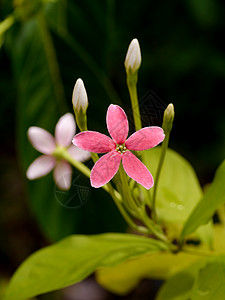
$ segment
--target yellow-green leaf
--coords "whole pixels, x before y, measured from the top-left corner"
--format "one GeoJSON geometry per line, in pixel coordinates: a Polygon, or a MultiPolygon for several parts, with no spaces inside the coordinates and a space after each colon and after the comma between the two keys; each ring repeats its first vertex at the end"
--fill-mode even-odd
{"type": "Polygon", "coordinates": [[[32,255],[19,267],[9,284],[4,300],[24,300],[30,297],[56,290],[73,284],[82,280],[99,268],[113,266],[133,257],[147,253],[166,250],[167,246],[163,243],[153,239],[129,234],[117,234],[111,233],[107,234],[88,236],[77,235],[66,238],[62,241],[38,251],[32,255]]]}
{"type": "MultiPolygon", "coordinates": [[[[181,155],[170,149],[168,149],[166,153],[165,160],[161,171],[156,200],[156,205],[157,213],[160,219],[167,222],[178,223],[184,223],[195,206],[202,197],[203,193],[196,175],[192,167],[181,155]]],[[[160,155],[161,147],[157,147],[152,149],[148,150],[148,167],[155,178],[156,172],[160,155]]],[[[152,190],[153,192],[154,186],[152,190]]]]}
{"type": "Polygon", "coordinates": [[[211,219],[217,208],[221,205],[225,203],[225,159],[222,164],[221,164],[216,172],[215,177],[212,183],[201,200],[197,205],[191,214],[184,226],[181,237],[183,238],[187,235],[193,232],[200,226],[207,223],[211,219]]]}
{"type": "Polygon", "coordinates": [[[185,253],[174,254],[168,253],[153,253],[151,254],[143,255],[133,259],[126,261],[121,264],[114,267],[108,268],[104,268],[100,270],[96,273],[97,282],[106,289],[112,292],[120,295],[124,295],[128,293],[134,289],[142,279],[150,278],[153,279],[165,279],[170,276],[176,273],[185,268],[196,261],[199,260],[199,256],[191,254],[185,253]]]}

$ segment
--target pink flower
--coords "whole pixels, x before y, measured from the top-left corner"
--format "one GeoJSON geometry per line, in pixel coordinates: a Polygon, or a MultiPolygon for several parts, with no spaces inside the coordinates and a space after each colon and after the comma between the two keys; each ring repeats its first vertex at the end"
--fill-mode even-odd
{"type": "Polygon", "coordinates": [[[39,127],[30,127],[28,130],[28,137],[31,143],[35,149],[44,154],[35,159],[28,169],[26,174],[28,179],[32,180],[43,176],[49,173],[54,167],[53,176],[56,184],[60,189],[67,190],[71,187],[72,172],[72,168],[70,164],[66,161],[62,159],[58,158],[56,154],[57,150],[67,148],[67,150],[74,159],[80,161],[85,161],[90,157],[90,153],[82,150],[78,148],[71,144],[72,137],[74,136],[76,130],[76,126],[74,118],[71,113],[67,113],[61,117],[56,125],[55,132],[55,138],[47,131],[39,127]]]}
{"type": "Polygon", "coordinates": [[[154,183],[152,175],[144,164],[131,152],[128,150],[140,151],[152,148],[162,142],[165,136],[162,128],[154,126],[143,128],[133,134],[126,140],[129,131],[128,120],[126,115],[122,108],[116,105],[110,105],[107,112],[106,120],[108,131],[112,138],[100,133],[93,131],[86,131],[75,135],[72,142],[78,147],[84,150],[97,153],[108,153],[102,156],[95,164],[91,171],[91,185],[97,188],[102,186],[110,181],[118,171],[121,160],[125,171],[127,175],[142,185],[147,189],[150,189],[154,183]]]}

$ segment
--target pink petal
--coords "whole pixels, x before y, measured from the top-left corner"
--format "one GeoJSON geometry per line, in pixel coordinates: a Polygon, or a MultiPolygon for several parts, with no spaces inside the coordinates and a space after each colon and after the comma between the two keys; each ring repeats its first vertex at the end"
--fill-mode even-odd
{"type": "Polygon", "coordinates": [[[162,128],[156,126],[152,126],[150,127],[146,127],[141,129],[133,134],[126,140],[125,145],[128,149],[136,151],[140,151],[152,148],[159,144],[159,143],[163,141],[165,136],[162,128]]]}
{"type": "Polygon", "coordinates": [[[50,154],[54,151],[55,147],[55,142],[53,136],[47,131],[39,127],[37,127],[33,126],[28,129],[28,137],[30,141],[34,148],[35,148],[39,151],[45,154],[50,154]]]}
{"type": "Polygon", "coordinates": [[[69,190],[71,185],[72,175],[72,168],[68,162],[64,161],[61,161],[57,162],[56,166],[53,172],[53,176],[56,184],[60,189],[65,190],[69,190]]]}
{"type": "Polygon", "coordinates": [[[91,155],[90,156],[90,152],[83,150],[74,145],[72,145],[67,149],[71,156],[76,160],[81,162],[85,161],[89,159],[91,155]]]}
{"type": "Polygon", "coordinates": [[[111,104],[108,109],[107,114],[106,121],[108,130],[111,136],[116,142],[118,144],[122,144],[124,143],[126,139],[128,134],[129,128],[127,117],[124,111],[120,106],[111,104]]]}
{"type": "Polygon", "coordinates": [[[29,167],[26,173],[27,178],[31,180],[41,177],[47,174],[54,168],[56,161],[54,157],[46,155],[42,155],[35,159],[29,167]]]}
{"type": "Polygon", "coordinates": [[[121,154],[116,151],[112,151],[102,156],[95,164],[91,171],[91,175],[90,178],[92,187],[98,188],[104,185],[110,181],[114,176],[117,172],[120,164],[121,158],[121,154]]]}
{"type": "Polygon", "coordinates": [[[145,165],[132,153],[130,151],[126,151],[122,156],[122,162],[124,169],[128,176],[135,180],[135,181],[139,183],[147,189],[148,189],[152,188],[154,183],[153,178],[151,174],[145,165]]]}
{"type": "Polygon", "coordinates": [[[73,137],[75,133],[76,127],[74,118],[72,114],[71,113],[67,113],[61,117],[56,125],[55,131],[55,135],[56,143],[61,146],[66,146],[64,147],[71,145],[71,142],[73,137]]]}
{"type": "Polygon", "coordinates": [[[116,147],[116,143],[109,137],[103,134],[93,131],[86,131],[78,134],[74,136],[73,141],[72,139],[73,144],[82,149],[88,151],[98,153],[104,153],[109,152],[115,149],[116,147]]]}

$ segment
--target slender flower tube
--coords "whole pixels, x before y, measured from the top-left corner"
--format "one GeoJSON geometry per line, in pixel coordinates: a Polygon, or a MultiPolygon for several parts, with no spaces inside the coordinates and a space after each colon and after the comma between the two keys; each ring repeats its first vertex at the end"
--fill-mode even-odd
{"type": "Polygon", "coordinates": [[[84,150],[96,153],[107,153],[100,158],[95,164],[91,171],[90,181],[93,187],[98,188],[104,185],[110,181],[118,171],[121,160],[126,174],[147,189],[150,189],[154,183],[152,175],[144,164],[129,150],[140,151],[152,148],[162,142],[165,136],[162,128],[154,126],[143,128],[133,134],[127,139],[129,128],[127,116],[121,107],[111,104],[108,109],[106,120],[108,131],[112,138],[98,132],[92,131],[86,131],[75,135],[72,142],[78,147],[84,150]]]}
{"type": "Polygon", "coordinates": [[[141,53],[139,43],[137,39],[133,39],[130,44],[128,48],[127,54],[125,60],[125,68],[127,73],[136,73],[139,68],[140,68],[141,62],[141,53]]]}
{"type": "Polygon", "coordinates": [[[64,190],[68,190],[71,185],[72,173],[72,168],[70,164],[65,160],[61,158],[61,153],[66,150],[76,160],[81,162],[86,160],[90,157],[90,153],[72,145],[71,144],[71,140],[74,135],[76,130],[76,126],[74,118],[71,113],[67,113],[61,117],[56,125],[55,132],[55,138],[47,131],[39,127],[32,126],[28,130],[28,137],[33,147],[43,154],[33,161],[33,162],[29,167],[26,174],[28,179],[32,180],[43,176],[47,174],[53,169],[53,176],[56,184],[60,189],[64,190]]]}

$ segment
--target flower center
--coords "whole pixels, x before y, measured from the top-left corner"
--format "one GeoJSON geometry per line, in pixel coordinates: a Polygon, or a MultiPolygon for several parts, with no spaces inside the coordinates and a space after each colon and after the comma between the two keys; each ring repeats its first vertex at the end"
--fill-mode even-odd
{"type": "Polygon", "coordinates": [[[118,145],[115,150],[120,153],[122,154],[126,152],[127,148],[123,145],[118,145]]]}
{"type": "Polygon", "coordinates": [[[66,148],[66,147],[59,146],[57,145],[55,149],[51,155],[57,159],[57,160],[61,160],[63,157],[64,152],[65,154],[66,148]]]}

